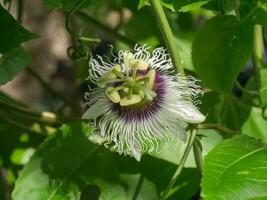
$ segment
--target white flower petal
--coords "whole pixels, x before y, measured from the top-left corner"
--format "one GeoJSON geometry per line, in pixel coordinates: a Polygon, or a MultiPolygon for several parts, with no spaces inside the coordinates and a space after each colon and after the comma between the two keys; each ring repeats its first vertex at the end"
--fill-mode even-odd
{"type": "Polygon", "coordinates": [[[110,106],[108,105],[106,101],[97,101],[97,102],[91,105],[82,116],[82,119],[94,120],[98,119],[96,118],[102,115],[108,111],[110,106]]]}
{"type": "Polygon", "coordinates": [[[183,120],[189,123],[200,123],[204,121],[205,121],[206,117],[192,104],[185,104],[184,106],[180,106],[179,108],[180,109],[176,111],[178,115],[180,115],[183,120]]]}

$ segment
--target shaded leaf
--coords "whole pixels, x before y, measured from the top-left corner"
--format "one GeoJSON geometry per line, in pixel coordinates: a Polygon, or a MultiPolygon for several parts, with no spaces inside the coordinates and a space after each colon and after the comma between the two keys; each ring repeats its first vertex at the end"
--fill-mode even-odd
{"type": "MultiPolygon", "coordinates": [[[[267,105],[267,69],[263,69],[259,71],[260,78],[259,76],[260,82],[260,89],[259,91],[261,100],[263,105],[267,105]]],[[[247,94],[243,93],[242,96],[242,100],[247,103],[250,104],[255,104],[253,103],[259,104],[259,98],[254,95],[247,94]]],[[[252,76],[249,80],[247,84],[245,86],[246,89],[254,91],[257,91],[257,84],[255,78],[255,76],[252,76]]]]}
{"type": "Polygon", "coordinates": [[[0,34],[0,53],[5,53],[16,47],[19,47],[21,43],[37,37],[37,35],[33,33],[32,33],[20,25],[19,22],[14,19],[12,15],[0,5],[0,25],[1,29],[0,34]]]}
{"type": "Polygon", "coordinates": [[[226,93],[230,92],[239,73],[242,69],[252,53],[252,31],[251,27],[245,24],[239,25],[238,22],[234,16],[217,16],[207,21],[198,32],[193,43],[192,55],[195,69],[197,74],[206,86],[220,93],[226,93]]]}
{"type": "Polygon", "coordinates": [[[151,46],[155,46],[159,44],[159,39],[161,36],[156,22],[152,11],[150,8],[144,8],[135,13],[129,22],[122,27],[125,31],[125,35],[132,40],[138,42],[136,43],[144,44],[148,44],[151,46]],[[147,23],[148,24],[150,25],[148,27],[147,23]]]}
{"type": "Polygon", "coordinates": [[[237,200],[256,199],[266,199],[267,177],[267,148],[257,140],[244,135],[239,135],[229,139],[225,140],[205,157],[205,162],[202,183],[201,182],[202,190],[201,195],[206,200],[226,200],[233,199],[237,200]]]}
{"type": "Polygon", "coordinates": [[[74,200],[79,199],[83,188],[91,184],[96,185],[101,189],[101,196],[106,196],[117,199],[124,199],[126,194],[122,186],[118,185],[113,181],[117,180],[118,175],[110,156],[109,157],[110,152],[99,149],[98,145],[92,144],[84,134],[86,132],[90,132],[90,127],[79,124],[74,125],[70,126],[65,125],[53,136],[46,141],[36,152],[29,162],[22,171],[16,183],[14,192],[13,193],[13,199],[25,200],[62,199],[69,199],[74,200]]]}
{"type": "Polygon", "coordinates": [[[159,199],[158,197],[156,188],[154,184],[145,178],[143,177],[139,177],[142,175],[136,174],[138,175],[121,174],[121,178],[127,185],[127,198],[130,199],[134,196],[138,182],[140,181],[141,183],[141,187],[137,195],[137,199],[151,200],[155,200],[159,199]]]}
{"type": "Polygon", "coordinates": [[[225,98],[224,99],[224,103],[222,107],[221,108],[221,114],[220,123],[227,127],[236,131],[241,130],[241,128],[244,123],[247,119],[249,115],[252,108],[250,105],[245,104],[241,102],[241,100],[234,96],[229,96],[225,98]]]}
{"type": "MultiPolygon", "coordinates": [[[[13,195],[13,199],[26,200],[68,199],[73,200],[80,199],[86,199],[85,195],[91,192],[95,196],[101,199],[112,199],[125,200],[132,193],[136,177],[135,175],[145,171],[140,165],[144,165],[144,162],[139,163],[131,157],[124,157],[110,151],[89,141],[88,137],[91,133],[91,127],[84,124],[72,124],[61,127],[56,134],[46,140],[38,149],[22,171],[16,183],[13,195]],[[132,162],[129,166],[127,161],[132,162]],[[125,174],[119,174],[118,168],[120,172],[125,174]],[[134,182],[129,183],[130,179],[134,182]]],[[[156,187],[153,182],[146,180],[144,184],[139,197],[145,199],[149,199],[148,196],[157,197],[156,187]]],[[[160,160],[155,159],[155,163],[157,167],[160,160]]],[[[171,164],[163,162],[166,168],[171,164]]],[[[150,164],[152,157],[147,157],[150,164]]],[[[153,178],[158,171],[154,171],[153,178]]]]}
{"type": "Polygon", "coordinates": [[[31,57],[23,48],[19,47],[19,48],[12,49],[11,51],[3,55],[0,59],[0,85],[4,84],[11,80],[23,70],[31,61],[31,57]]]}

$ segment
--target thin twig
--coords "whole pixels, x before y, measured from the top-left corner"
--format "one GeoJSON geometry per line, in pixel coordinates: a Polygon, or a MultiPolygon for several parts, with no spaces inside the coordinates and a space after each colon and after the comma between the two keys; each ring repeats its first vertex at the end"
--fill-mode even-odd
{"type": "Polygon", "coordinates": [[[206,123],[201,123],[203,124],[198,124],[197,127],[199,129],[212,129],[217,130],[221,132],[225,133],[229,135],[233,135],[238,134],[238,131],[233,130],[222,126],[218,124],[206,123]]]}
{"type": "Polygon", "coordinates": [[[10,116],[10,113],[8,113],[4,110],[1,110],[0,108],[0,115],[5,117],[2,118],[3,121],[7,122],[7,123],[20,128],[26,131],[37,134],[46,136],[47,135],[53,134],[56,130],[56,129],[50,126],[45,125],[40,123],[34,122],[33,121],[31,125],[30,123],[29,125],[30,121],[27,121],[27,126],[23,120],[23,122],[18,118],[14,118],[14,116],[10,116]]]}
{"type": "Polygon", "coordinates": [[[240,81],[236,81],[236,85],[238,89],[242,91],[244,93],[252,95],[258,95],[258,92],[257,91],[249,90],[243,87],[242,86],[239,82],[240,81]]]}
{"type": "Polygon", "coordinates": [[[66,122],[75,121],[81,121],[81,119],[79,118],[73,118],[62,116],[56,114],[51,112],[47,112],[47,111],[39,113],[31,110],[26,107],[24,107],[8,104],[8,103],[1,100],[0,101],[0,108],[14,112],[18,113],[24,116],[27,115],[31,116],[32,119],[36,119],[36,121],[39,121],[45,123],[58,125],[66,122]]]}

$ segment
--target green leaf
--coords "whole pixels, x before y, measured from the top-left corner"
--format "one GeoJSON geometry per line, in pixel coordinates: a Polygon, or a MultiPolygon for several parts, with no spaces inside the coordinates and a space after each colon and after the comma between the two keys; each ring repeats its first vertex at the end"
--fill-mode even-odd
{"type": "Polygon", "coordinates": [[[175,0],[174,3],[174,8],[176,11],[183,12],[187,12],[201,7],[209,2],[209,0],[175,0]]]}
{"type": "Polygon", "coordinates": [[[10,163],[10,157],[13,151],[19,143],[20,134],[23,132],[21,130],[10,125],[0,120],[0,147],[1,145],[0,152],[0,157],[2,160],[4,166],[7,167],[10,163]]]}
{"type": "Polygon", "coordinates": [[[136,199],[154,200],[160,199],[158,197],[156,188],[154,184],[146,178],[143,177],[139,177],[142,175],[136,174],[138,175],[121,174],[121,178],[127,185],[127,199],[132,199],[136,190],[137,185],[141,178],[141,186],[139,193],[138,191],[138,198],[136,199]],[[143,178],[143,181],[142,179],[143,178]]]}
{"type": "Polygon", "coordinates": [[[184,68],[191,71],[194,71],[194,68],[191,54],[192,48],[192,38],[186,38],[176,37],[175,40],[182,62],[184,68]]]}
{"type": "MultiPolygon", "coordinates": [[[[174,0],[160,0],[160,1],[162,5],[163,6],[173,11],[174,11],[174,6],[173,8],[174,0]]],[[[138,9],[140,9],[144,7],[145,6],[151,6],[150,2],[148,1],[150,0],[139,0],[138,9]]]]}
{"type": "Polygon", "coordinates": [[[260,199],[266,199],[267,177],[267,148],[257,140],[244,135],[239,135],[224,141],[209,153],[205,158],[205,162],[202,183],[201,182],[202,189],[201,196],[206,200],[226,200],[233,199],[237,200],[260,199]]]}
{"type": "Polygon", "coordinates": [[[197,168],[184,168],[181,173],[176,183],[170,192],[168,199],[169,200],[178,200],[176,199],[183,200],[187,200],[192,198],[198,191],[200,187],[200,180],[201,176],[197,168]]]}
{"type": "Polygon", "coordinates": [[[245,134],[252,137],[259,139],[264,143],[267,144],[267,131],[266,133],[267,127],[267,122],[262,116],[262,110],[261,108],[253,107],[252,108],[249,114],[249,115],[243,124],[241,128],[242,134],[245,134]]]}
{"type": "Polygon", "coordinates": [[[201,102],[202,102],[199,106],[201,112],[205,115],[206,115],[206,123],[217,123],[220,121],[221,117],[221,110],[223,103],[223,96],[218,93],[214,92],[208,92],[201,98],[201,102]]]}
{"type": "MultiPolygon", "coordinates": [[[[161,5],[173,11],[181,12],[185,12],[193,10],[199,8],[207,3],[208,3],[209,0],[161,0],[161,5]]],[[[140,9],[145,6],[150,6],[150,4],[149,0],[140,0],[139,2],[138,9],[140,9]]]]}
{"type": "MultiPolygon", "coordinates": [[[[68,11],[76,5],[79,0],[43,0],[49,10],[60,9],[68,11]]],[[[93,5],[95,5],[101,1],[97,0],[84,0],[86,1],[84,5],[83,4],[83,8],[89,7],[93,5]]]]}
{"type": "Polygon", "coordinates": [[[115,183],[118,177],[118,173],[114,167],[114,163],[110,156],[111,153],[90,142],[84,133],[91,132],[90,128],[86,125],[78,124],[72,125],[64,125],[55,135],[51,137],[43,144],[39,148],[22,171],[16,183],[12,199],[27,200],[45,200],[66,199],[75,200],[80,198],[82,189],[89,185],[97,185],[101,190],[101,196],[107,196],[114,199],[120,199],[122,200],[126,198],[126,194],[123,187],[115,183]]]}
{"type": "MultiPolygon", "coordinates": [[[[259,72],[260,78],[259,76],[260,82],[260,89],[259,91],[261,99],[263,105],[266,105],[267,103],[267,78],[266,80],[267,74],[267,69],[261,69],[259,72]]],[[[259,104],[259,99],[253,95],[251,95],[243,93],[242,96],[242,100],[247,103],[249,104],[253,104],[254,103],[259,104]]],[[[257,84],[255,78],[255,76],[253,76],[249,79],[248,83],[245,86],[246,89],[254,91],[257,91],[257,84]]]]}
{"type": "Polygon", "coordinates": [[[37,35],[33,33],[30,32],[20,25],[19,22],[14,19],[12,15],[0,5],[0,25],[1,29],[0,34],[0,53],[5,53],[16,47],[19,47],[21,43],[37,37],[37,35]]]}
{"type": "Polygon", "coordinates": [[[227,14],[229,13],[230,15],[231,11],[239,10],[238,9],[239,7],[241,2],[239,1],[241,0],[210,0],[204,7],[208,9],[219,11],[223,13],[223,14],[227,14]]]}
{"type": "Polygon", "coordinates": [[[1,57],[0,60],[0,85],[4,84],[11,80],[23,70],[31,61],[31,56],[22,48],[20,47],[18,48],[13,49],[9,52],[8,52],[1,57]]]}
{"type": "Polygon", "coordinates": [[[252,108],[250,105],[245,104],[241,102],[241,100],[234,96],[229,96],[224,99],[224,103],[222,107],[221,108],[221,114],[220,123],[227,127],[236,131],[240,131],[242,126],[247,119],[252,108]]]}
{"type": "Polygon", "coordinates": [[[192,55],[195,69],[197,74],[206,86],[220,93],[226,93],[230,92],[238,75],[248,60],[252,52],[252,31],[251,26],[244,24],[240,25],[234,16],[217,16],[207,21],[198,32],[193,43],[192,55]]]}
{"type": "Polygon", "coordinates": [[[159,44],[159,39],[161,36],[160,32],[151,9],[149,8],[143,8],[143,9],[136,12],[127,24],[126,23],[123,27],[126,36],[132,40],[135,41],[140,44],[148,44],[151,46],[155,46],[159,44]],[[150,24],[149,26],[146,24],[150,24]],[[138,31],[141,30],[143,31],[138,31]]]}
{"type": "Polygon", "coordinates": [[[264,32],[265,40],[267,40],[267,32],[266,34],[267,26],[267,3],[263,4],[259,4],[255,5],[255,9],[256,7],[257,9],[256,8],[253,14],[252,12],[252,15],[247,19],[248,23],[254,24],[258,24],[262,25],[265,31],[264,32]]]}

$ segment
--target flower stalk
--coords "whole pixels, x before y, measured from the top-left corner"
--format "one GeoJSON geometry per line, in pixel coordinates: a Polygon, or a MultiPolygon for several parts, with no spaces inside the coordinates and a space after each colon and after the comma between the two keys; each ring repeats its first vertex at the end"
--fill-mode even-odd
{"type": "Polygon", "coordinates": [[[169,52],[175,68],[176,73],[180,73],[181,75],[185,75],[181,59],[176,46],[175,43],[172,31],[170,27],[166,16],[159,0],[150,0],[150,2],[155,13],[157,19],[159,23],[159,27],[160,29],[166,45],[169,52]]]}
{"type": "Polygon", "coordinates": [[[197,130],[192,130],[192,131],[189,138],[186,148],[179,164],[171,180],[163,193],[162,197],[161,195],[161,200],[164,200],[168,198],[168,195],[171,189],[177,180],[182,171],[183,167],[184,166],[187,159],[190,151],[194,143],[195,139],[197,135],[197,130]]]}
{"type": "MultiPolygon", "coordinates": [[[[260,75],[260,71],[262,67],[263,61],[264,46],[263,41],[263,33],[262,26],[260,25],[255,25],[254,28],[254,41],[253,58],[253,63],[255,78],[255,83],[258,93],[260,90],[261,84],[260,75]]],[[[259,94],[259,100],[261,106],[261,97],[259,94]]]]}

